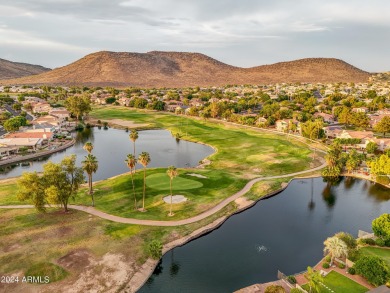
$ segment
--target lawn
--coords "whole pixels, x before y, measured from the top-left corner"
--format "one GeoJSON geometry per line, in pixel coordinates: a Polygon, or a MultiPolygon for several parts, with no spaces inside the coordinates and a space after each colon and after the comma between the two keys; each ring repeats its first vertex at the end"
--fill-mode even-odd
{"type": "MultiPolygon", "coordinates": [[[[232,195],[243,187],[246,181],[243,179],[234,179],[229,177],[227,173],[214,170],[201,170],[197,169],[189,170],[179,170],[179,174],[172,182],[172,186],[173,194],[181,194],[188,198],[187,202],[173,205],[174,217],[168,217],[169,209],[169,205],[163,201],[163,197],[170,195],[170,189],[169,185],[170,179],[166,173],[166,169],[157,168],[155,169],[147,169],[146,176],[146,191],[145,206],[148,212],[142,213],[134,210],[134,197],[130,174],[119,175],[115,178],[101,181],[95,184],[95,195],[96,208],[110,214],[141,219],[177,220],[187,218],[208,210],[218,202],[222,200],[228,195],[232,195]],[[188,175],[188,173],[193,173],[201,175],[208,178],[200,178],[188,175]]],[[[143,171],[139,170],[134,177],[136,196],[138,203],[138,207],[142,207],[143,187],[143,171]]],[[[83,189],[73,203],[79,204],[90,205],[91,201],[90,197],[86,194],[86,189],[83,189]]]]}
{"type": "Polygon", "coordinates": [[[106,106],[102,107],[95,107],[90,116],[96,119],[119,119],[128,120],[139,123],[148,123],[151,127],[168,129],[173,133],[180,133],[183,139],[207,144],[212,146],[218,150],[215,154],[211,156],[212,164],[206,168],[210,169],[223,170],[232,175],[244,178],[252,177],[277,175],[301,171],[308,168],[312,162],[311,152],[305,144],[291,140],[287,140],[284,136],[257,131],[236,126],[228,125],[221,122],[212,122],[159,112],[141,111],[119,106],[106,106]]]}
{"type": "MultiPolygon", "coordinates": [[[[202,169],[179,169],[179,176],[173,180],[173,192],[187,197],[190,201],[172,206],[176,216],[166,217],[170,206],[163,202],[162,198],[169,194],[169,178],[166,174],[166,169],[147,169],[145,208],[149,211],[143,214],[135,211],[130,174],[126,174],[110,179],[95,183],[95,196],[96,208],[106,212],[120,216],[145,219],[177,220],[194,216],[209,209],[227,197],[242,189],[249,179],[257,177],[280,175],[304,170],[319,164],[317,160],[313,161],[310,150],[303,143],[292,140],[288,140],[283,136],[247,129],[218,122],[211,122],[163,113],[146,111],[139,111],[123,107],[106,106],[94,108],[90,117],[103,120],[111,118],[129,120],[141,123],[148,123],[151,127],[166,128],[175,133],[180,132],[183,139],[204,143],[213,146],[217,152],[210,156],[211,164],[202,169]],[[188,175],[191,171],[208,178],[200,178],[188,175]]],[[[16,187],[12,182],[6,184],[6,190],[0,193],[0,204],[20,204],[15,196],[16,187]]],[[[248,197],[254,199],[279,188],[283,179],[268,183],[267,187],[254,187],[248,197]]],[[[143,180],[143,170],[138,170],[134,177],[137,201],[141,204],[143,180]]],[[[90,205],[91,201],[84,187],[72,203],[90,205]]]]}
{"type": "MultiPolygon", "coordinates": [[[[323,284],[332,290],[336,293],[363,293],[368,291],[369,290],[365,287],[346,277],[338,273],[339,272],[331,271],[324,279],[324,280],[323,284]]],[[[320,293],[331,293],[328,289],[321,285],[321,289],[320,293]]],[[[309,288],[308,284],[306,284],[302,286],[305,290],[309,292],[309,288]]]]}
{"type": "MultiPolygon", "coordinates": [[[[219,218],[232,213],[235,209],[234,204],[230,204],[222,210],[209,218],[192,224],[178,227],[153,227],[115,223],[95,217],[79,211],[72,211],[66,214],[55,209],[48,209],[47,213],[38,213],[33,209],[18,209],[0,210],[0,272],[4,275],[13,275],[17,273],[24,275],[48,275],[56,287],[45,290],[46,285],[38,285],[40,289],[46,292],[62,292],[62,281],[54,282],[63,278],[66,283],[70,284],[79,280],[80,276],[91,262],[101,261],[102,257],[106,255],[120,255],[123,260],[135,269],[139,268],[148,258],[146,246],[152,240],[159,240],[166,243],[182,237],[203,226],[219,218]],[[68,257],[73,255],[77,257],[70,263],[68,257]]],[[[111,282],[109,275],[98,275],[105,266],[102,262],[94,267],[92,276],[99,281],[106,277],[106,283],[102,282],[103,286],[110,286],[111,282]]],[[[34,293],[38,287],[30,288],[34,293]]],[[[126,276],[122,282],[128,281],[126,276]]],[[[113,288],[105,287],[106,291],[113,288]]],[[[24,292],[30,292],[27,288],[24,292]]],[[[84,288],[86,293],[88,288],[84,288]]]]}
{"type": "Polygon", "coordinates": [[[377,247],[363,247],[359,249],[359,252],[363,255],[372,255],[377,256],[381,258],[386,262],[390,269],[390,249],[383,248],[377,247]]]}

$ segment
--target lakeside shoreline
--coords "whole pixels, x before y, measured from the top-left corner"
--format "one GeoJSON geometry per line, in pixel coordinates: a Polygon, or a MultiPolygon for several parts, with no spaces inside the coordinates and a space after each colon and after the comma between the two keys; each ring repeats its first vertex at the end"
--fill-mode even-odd
{"type": "MultiPolygon", "coordinates": [[[[2,166],[6,166],[6,165],[18,163],[31,160],[33,159],[40,158],[46,156],[51,155],[64,150],[72,146],[76,143],[76,141],[73,137],[73,139],[63,145],[62,145],[55,149],[29,155],[27,155],[22,157],[12,158],[8,160],[0,161],[0,167],[2,166]]],[[[12,177],[15,178],[17,177],[12,177]]]]}

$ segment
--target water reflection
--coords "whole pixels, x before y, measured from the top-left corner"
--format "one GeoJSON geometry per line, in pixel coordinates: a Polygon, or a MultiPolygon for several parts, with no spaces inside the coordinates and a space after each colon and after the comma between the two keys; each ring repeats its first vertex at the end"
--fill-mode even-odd
{"type": "Polygon", "coordinates": [[[379,184],[374,183],[370,182],[367,182],[368,188],[368,195],[376,201],[379,202],[384,202],[390,200],[390,194],[389,189],[379,184]]]}
{"type": "Polygon", "coordinates": [[[390,210],[390,198],[386,199],[385,194],[389,195],[389,190],[356,178],[353,185],[346,188],[344,180],[333,182],[325,182],[320,178],[304,180],[295,180],[280,194],[259,202],[252,208],[230,218],[219,228],[166,254],[154,275],[138,292],[142,293],[221,292],[231,292],[256,283],[275,281],[278,269],[288,275],[302,271],[309,265],[313,265],[319,261],[323,255],[323,240],[343,230],[357,237],[357,230],[371,231],[371,223],[373,219],[390,210]]]}
{"type": "Polygon", "coordinates": [[[334,192],[334,187],[340,183],[332,182],[326,182],[326,184],[322,192],[322,197],[324,201],[330,209],[333,208],[336,203],[336,196],[334,192]]]}
{"type": "MultiPolygon", "coordinates": [[[[76,164],[80,165],[87,152],[82,148],[86,142],[92,142],[94,145],[93,153],[99,162],[99,168],[97,172],[94,176],[94,180],[100,180],[112,177],[129,171],[124,161],[128,153],[133,153],[133,146],[129,138],[128,134],[125,130],[109,129],[85,128],[84,130],[75,133],[76,143],[72,147],[47,157],[38,159],[25,164],[14,164],[10,166],[5,166],[0,169],[0,179],[19,176],[25,171],[33,171],[42,172],[44,163],[49,159],[56,163],[60,162],[64,157],[71,154],[75,154],[77,158],[76,164]]],[[[137,142],[136,158],[141,151],[150,152],[151,160],[149,167],[166,167],[172,165],[180,168],[197,166],[200,161],[214,152],[212,148],[208,146],[182,140],[179,143],[167,130],[148,130],[139,132],[139,138],[137,142]]],[[[138,164],[137,169],[143,167],[138,164]]]]}
{"type": "Polygon", "coordinates": [[[85,128],[82,130],[80,130],[76,132],[76,136],[75,137],[76,141],[76,145],[83,145],[87,142],[91,142],[94,143],[94,133],[93,128],[85,128]]]}

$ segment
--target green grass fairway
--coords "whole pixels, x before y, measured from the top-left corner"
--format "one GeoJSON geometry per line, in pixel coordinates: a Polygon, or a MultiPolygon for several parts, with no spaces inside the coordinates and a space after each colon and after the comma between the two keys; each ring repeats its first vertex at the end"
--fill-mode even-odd
{"type": "MultiPolygon", "coordinates": [[[[165,173],[158,173],[146,177],[146,185],[151,188],[158,190],[162,190],[166,191],[170,190],[170,181],[168,175],[165,173]]],[[[199,188],[203,186],[201,182],[190,179],[188,179],[180,177],[175,177],[172,181],[172,190],[175,191],[179,191],[199,188]]]]}
{"type": "Polygon", "coordinates": [[[358,250],[360,251],[362,255],[372,255],[377,256],[381,258],[386,262],[390,269],[390,249],[375,247],[362,247],[362,248],[358,250]]]}
{"type": "MultiPolygon", "coordinates": [[[[324,285],[325,285],[332,290],[337,293],[363,293],[369,291],[368,288],[365,287],[346,277],[334,271],[331,271],[324,279],[324,285]]],[[[323,286],[321,286],[321,288],[320,293],[331,293],[328,289],[323,286]]],[[[308,284],[305,284],[302,288],[309,292],[309,288],[308,284]]]]}

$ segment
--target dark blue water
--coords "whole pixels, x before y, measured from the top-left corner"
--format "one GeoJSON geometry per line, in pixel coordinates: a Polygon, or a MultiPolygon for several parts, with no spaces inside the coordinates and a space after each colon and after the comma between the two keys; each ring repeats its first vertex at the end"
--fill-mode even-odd
{"type": "MultiPolygon", "coordinates": [[[[56,153],[48,157],[34,161],[21,163],[10,166],[6,166],[0,167],[0,179],[19,176],[25,171],[31,172],[36,171],[41,172],[45,163],[50,160],[56,163],[61,161],[64,157],[73,154],[77,154],[77,164],[80,166],[87,152],[82,148],[86,142],[92,142],[94,146],[93,153],[97,158],[100,167],[94,177],[94,181],[104,179],[130,171],[124,162],[126,155],[133,152],[133,145],[129,138],[129,133],[123,130],[111,129],[106,130],[95,128],[91,128],[77,133],[75,145],[61,152],[56,153]]],[[[168,130],[146,130],[139,132],[139,137],[136,143],[136,156],[144,151],[149,153],[151,157],[151,162],[147,167],[166,167],[172,165],[179,167],[193,167],[198,165],[200,161],[214,152],[211,147],[204,145],[181,140],[178,143],[168,130]]],[[[142,168],[140,164],[137,168],[142,168]]]]}
{"type": "Polygon", "coordinates": [[[368,181],[350,178],[344,179],[338,184],[332,185],[323,182],[322,178],[302,180],[294,180],[285,191],[271,198],[260,201],[252,208],[230,218],[218,229],[181,247],[176,248],[166,254],[152,276],[139,292],[230,292],[253,284],[276,280],[278,269],[287,275],[300,272],[317,263],[323,257],[323,241],[341,230],[357,236],[358,229],[371,231],[371,221],[383,213],[390,212],[390,190],[368,181]]]}

